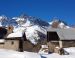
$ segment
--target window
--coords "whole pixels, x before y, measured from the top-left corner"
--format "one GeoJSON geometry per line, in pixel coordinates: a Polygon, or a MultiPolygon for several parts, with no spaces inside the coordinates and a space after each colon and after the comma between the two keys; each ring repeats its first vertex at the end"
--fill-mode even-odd
{"type": "Polygon", "coordinates": [[[14,42],[14,41],[12,41],[11,43],[13,46],[14,42]]]}

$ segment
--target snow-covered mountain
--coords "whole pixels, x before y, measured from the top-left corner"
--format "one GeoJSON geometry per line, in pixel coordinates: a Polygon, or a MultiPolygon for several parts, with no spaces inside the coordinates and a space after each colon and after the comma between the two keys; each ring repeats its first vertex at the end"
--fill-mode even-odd
{"type": "Polygon", "coordinates": [[[3,15],[1,16],[0,17],[0,26],[6,26],[8,23],[7,17],[3,15]]]}
{"type": "Polygon", "coordinates": [[[69,26],[61,20],[56,19],[50,22],[49,23],[51,27],[61,28],[65,29],[70,28],[72,27],[69,26]]]}
{"type": "MultiPolygon", "coordinates": [[[[26,15],[22,15],[18,17],[14,17],[11,19],[5,16],[0,16],[0,26],[4,26],[7,27],[9,25],[13,25],[14,26],[14,30],[12,31],[15,33],[12,33],[14,37],[17,36],[13,34],[16,34],[21,36],[21,34],[25,32],[26,36],[29,41],[31,41],[31,43],[36,44],[37,44],[38,40],[40,40],[41,37],[42,40],[46,38],[46,30],[49,25],[50,24],[44,21],[39,18],[34,17],[26,15]]],[[[11,34],[7,37],[12,37],[11,34]]]]}
{"type": "Polygon", "coordinates": [[[29,16],[23,15],[19,16],[21,17],[15,17],[11,18],[14,19],[18,24],[16,28],[15,26],[14,32],[19,32],[17,31],[21,32],[24,31],[28,40],[32,42],[33,44],[37,44],[38,40],[43,39],[47,38],[46,37],[46,28],[50,25],[46,22],[41,20],[41,19],[29,16]]]}

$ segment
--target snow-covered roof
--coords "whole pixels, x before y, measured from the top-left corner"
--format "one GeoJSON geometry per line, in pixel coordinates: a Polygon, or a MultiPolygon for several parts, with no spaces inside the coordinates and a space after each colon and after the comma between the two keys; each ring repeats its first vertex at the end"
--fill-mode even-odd
{"type": "Polygon", "coordinates": [[[4,43],[5,40],[4,39],[0,39],[0,43],[4,43]]]}
{"type": "Polygon", "coordinates": [[[18,37],[22,37],[23,35],[23,33],[21,32],[14,32],[16,33],[12,33],[7,36],[7,38],[18,37]]]}
{"type": "Polygon", "coordinates": [[[59,36],[60,40],[75,40],[75,28],[64,29],[56,28],[57,29],[53,28],[50,28],[50,29],[46,31],[51,32],[57,32],[58,36],[59,36]]]}
{"type": "Polygon", "coordinates": [[[25,29],[26,28],[19,27],[18,28],[14,28],[13,32],[15,32],[10,34],[7,36],[7,38],[16,37],[22,37],[24,33],[25,29]]]}

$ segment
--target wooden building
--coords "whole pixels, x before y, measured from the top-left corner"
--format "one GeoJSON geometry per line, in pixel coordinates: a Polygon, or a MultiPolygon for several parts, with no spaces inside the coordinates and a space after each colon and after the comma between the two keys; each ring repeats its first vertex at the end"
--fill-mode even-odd
{"type": "Polygon", "coordinates": [[[62,48],[71,47],[75,47],[75,28],[64,29],[58,28],[48,28],[47,33],[47,40],[49,48],[49,49],[51,52],[55,52],[55,48],[57,47],[62,48]]]}

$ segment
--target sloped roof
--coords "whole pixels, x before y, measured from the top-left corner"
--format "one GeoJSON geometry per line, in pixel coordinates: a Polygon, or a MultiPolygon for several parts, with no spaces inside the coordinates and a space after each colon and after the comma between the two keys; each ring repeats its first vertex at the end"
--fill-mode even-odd
{"type": "Polygon", "coordinates": [[[12,33],[7,36],[7,38],[16,37],[22,37],[23,36],[22,32],[15,32],[17,33],[12,33]]]}
{"type": "Polygon", "coordinates": [[[51,32],[57,32],[58,36],[59,36],[60,40],[75,40],[75,28],[64,29],[56,28],[50,28],[46,31],[51,32]]]}
{"type": "Polygon", "coordinates": [[[4,39],[0,39],[0,43],[4,43],[5,40],[4,39]]]}

